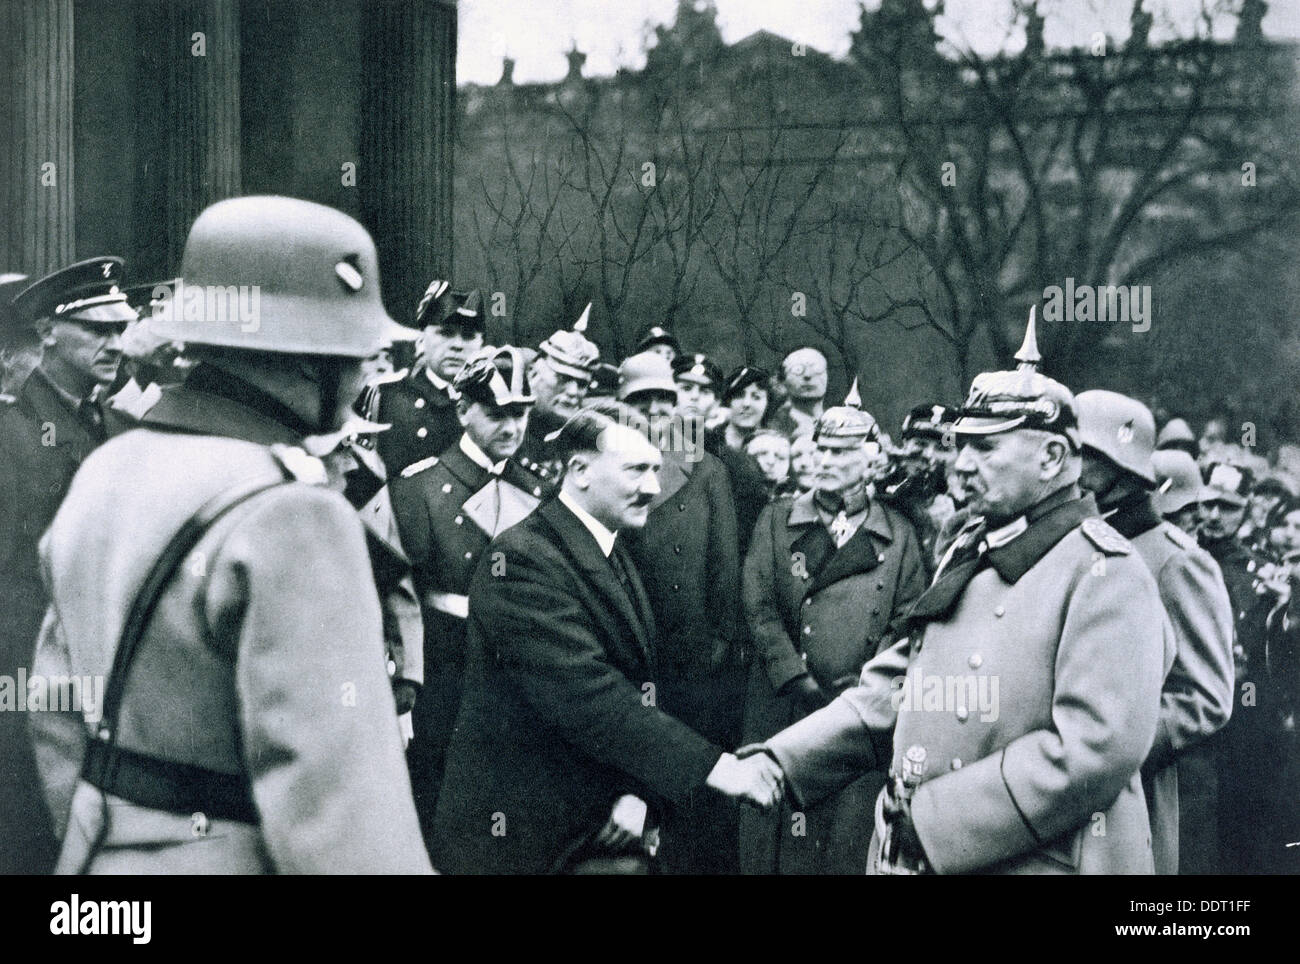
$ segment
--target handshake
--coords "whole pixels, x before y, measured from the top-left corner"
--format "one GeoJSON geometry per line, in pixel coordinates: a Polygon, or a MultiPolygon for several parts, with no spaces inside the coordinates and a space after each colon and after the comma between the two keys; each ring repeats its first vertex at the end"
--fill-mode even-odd
{"type": "Polygon", "coordinates": [[[780,804],[784,793],[784,775],[779,765],[766,752],[754,752],[742,758],[730,753],[723,753],[706,780],[708,786],[729,797],[742,799],[764,811],[771,810],[780,804]]]}

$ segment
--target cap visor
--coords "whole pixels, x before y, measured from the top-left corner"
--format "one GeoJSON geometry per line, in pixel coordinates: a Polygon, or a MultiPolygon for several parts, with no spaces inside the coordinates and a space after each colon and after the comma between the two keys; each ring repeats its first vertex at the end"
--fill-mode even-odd
{"type": "Polygon", "coordinates": [[[546,355],[550,365],[556,372],[572,377],[589,381],[591,377],[591,372],[584,368],[567,364],[557,360],[554,356],[546,355]]]}
{"type": "Polygon", "coordinates": [[[995,419],[968,417],[959,418],[954,424],[952,429],[954,434],[980,436],[998,434],[1019,428],[1025,420],[1021,415],[1010,419],[995,419]]]}
{"type": "Polygon", "coordinates": [[[138,319],[139,314],[125,301],[102,304],[88,307],[59,317],[66,320],[71,320],[86,323],[105,323],[120,324],[138,319]]]}

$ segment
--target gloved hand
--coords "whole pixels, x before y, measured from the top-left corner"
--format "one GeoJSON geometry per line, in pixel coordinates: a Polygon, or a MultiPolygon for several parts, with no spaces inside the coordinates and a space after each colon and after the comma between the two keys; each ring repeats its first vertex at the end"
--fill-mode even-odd
{"type": "Polygon", "coordinates": [[[820,686],[810,674],[802,674],[789,681],[783,689],[783,695],[790,696],[803,714],[807,715],[826,706],[830,701],[830,697],[820,686]]]}

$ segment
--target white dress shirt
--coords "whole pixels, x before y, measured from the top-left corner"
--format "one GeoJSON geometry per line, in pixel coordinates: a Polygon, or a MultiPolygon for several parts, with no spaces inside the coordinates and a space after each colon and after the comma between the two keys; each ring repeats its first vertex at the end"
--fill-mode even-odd
{"type": "Polygon", "coordinates": [[[595,539],[605,557],[609,558],[613,550],[617,533],[610,530],[579,505],[571,498],[567,492],[561,491],[557,497],[579,520],[590,532],[595,539]]]}

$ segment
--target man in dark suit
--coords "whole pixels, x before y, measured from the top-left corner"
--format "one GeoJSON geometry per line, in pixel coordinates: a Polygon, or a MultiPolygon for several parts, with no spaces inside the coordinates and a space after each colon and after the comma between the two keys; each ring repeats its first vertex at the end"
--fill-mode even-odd
{"type": "Polygon", "coordinates": [[[447,872],[538,873],[584,870],[611,858],[653,852],[654,820],[666,806],[683,803],[701,785],[770,808],[783,792],[771,760],[760,755],[739,761],[657,707],[654,619],[631,558],[619,541],[619,530],[641,528],[659,487],[660,453],[637,428],[638,416],[624,405],[609,404],[580,411],[561,428],[556,439],[565,467],[559,495],[492,542],[470,585],[466,682],[435,817],[432,850],[447,872]]]}
{"type": "Polygon", "coordinates": [[[484,349],[463,368],[453,384],[460,395],[456,410],[465,430],[458,442],[440,455],[410,465],[388,484],[402,545],[411,561],[423,616],[424,686],[412,713],[413,737],[408,753],[413,791],[422,829],[429,836],[446,753],[460,703],[463,674],[469,582],[491,539],[521,520],[537,506],[548,485],[518,465],[514,456],[523,438],[533,399],[518,348],[484,349]]]}

